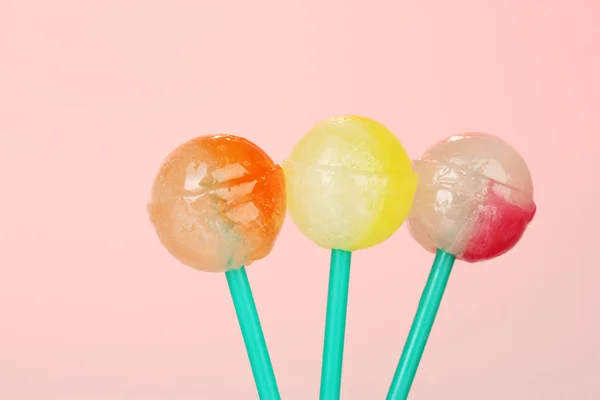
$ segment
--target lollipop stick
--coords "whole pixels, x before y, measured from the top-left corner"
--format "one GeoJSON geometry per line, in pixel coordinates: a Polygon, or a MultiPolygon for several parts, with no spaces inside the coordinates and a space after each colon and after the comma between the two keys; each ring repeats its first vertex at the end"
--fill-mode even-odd
{"type": "Polygon", "coordinates": [[[407,398],[422,356],[438,310],[455,260],[455,256],[438,249],[428,280],[422,294],[416,314],[398,365],[393,378],[386,400],[403,400],[407,398]]]}
{"type": "Polygon", "coordinates": [[[320,396],[320,400],[338,400],[340,396],[343,357],[345,334],[347,306],[350,274],[351,252],[333,249],[331,254],[330,271],[327,306],[322,369],[320,396]]]}
{"type": "Polygon", "coordinates": [[[232,270],[225,273],[226,275],[231,294],[248,355],[255,381],[260,400],[280,400],[280,396],[269,354],[259,318],[246,272],[245,268],[243,267],[237,270],[232,270]]]}

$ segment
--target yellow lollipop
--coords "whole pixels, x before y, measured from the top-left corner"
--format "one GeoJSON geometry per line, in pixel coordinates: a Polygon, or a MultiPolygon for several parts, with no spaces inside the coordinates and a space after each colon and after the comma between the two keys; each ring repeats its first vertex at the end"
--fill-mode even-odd
{"type": "Polygon", "coordinates": [[[293,149],[289,158],[283,164],[286,180],[288,209],[293,220],[304,235],[321,247],[332,249],[320,395],[320,400],[336,400],[340,397],[345,327],[350,270],[351,252],[373,246],[387,240],[401,225],[409,213],[417,184],[417,176],[412,171],[411,161],[401,143],[386,127],[368,118],[353,116],[343,116],[325,120],[316,125],[293,149]]]}
{"type": "Polygon", "coordinates": [[[373,246],[387,240],[401,225],[409,213],[417,183],[417,176],[412,172],[411,161],[399,140],[384,126],[368,118],[353,116],[344,116],[328,119],[319,123],[294,147],[288,160],[283,163],[286,179],[288,209],[293,220],[303,234],[318,245],[325,248],[353,251],[373,246]]]}

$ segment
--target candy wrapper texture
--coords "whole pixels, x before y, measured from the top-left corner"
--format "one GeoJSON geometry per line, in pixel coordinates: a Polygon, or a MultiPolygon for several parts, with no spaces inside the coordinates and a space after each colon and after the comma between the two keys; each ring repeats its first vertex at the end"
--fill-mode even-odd
{"type": "Polygon", "coordinates": [[[438,248],[469,262],[482,261],[496,257],[512,249],[520,239],[536,212],[536,206],[533,200],[533,185],[530,172],[524,160],[515,150],[502,140],[494,136],[468,133],[451,137],[437,144],[425,153],[422,158],[414,163],[415,172],[419,175],[419,184],[415,195],[413,207],[407,221],[412,236],[427,250],[433,252],[438,248]]]}
{"type": "Polygon", "coordinates": [[[400,142],[385,126],[365,117],[345,116],[328,119],[319,123],[298,142],[283,165],[286,175],[287,196],[290,214],[294,222],[305,236],[323,248],[353,251],[373,246],[388,239],[403,223],[410,209],[418,177],[413,173],[410,159],[400,142]]]}
{"type": "Polygon", "coordinates": [[[165,159],[155,179],[148,209],[151,221],[161,242],[173,256],[183,263],[199,270],[210,272],[222,272],[242,267],[264,257],[270,253],[282,226],[286,211],[285,181],[282,169],[278,166],[257,146],[243,138],[230,135],[215,135],[195,138],[177,148],[165,159]]]}

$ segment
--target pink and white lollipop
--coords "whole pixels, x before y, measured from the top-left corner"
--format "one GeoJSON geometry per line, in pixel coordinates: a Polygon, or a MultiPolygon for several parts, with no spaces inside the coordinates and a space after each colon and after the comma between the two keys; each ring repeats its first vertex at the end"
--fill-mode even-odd
{"type": "Polygon", "coordinates": [[[533,185],[530,172],[522,157],[511,146],[495,136],[469,133],[450,137],[429,149],[422,158],[414,163],[414,171],[420,176],[413,203],[407,222],[412,236],[427,250],[437,254],[386,400],[403,400],[407,398],[456,258],[471,262],[484,261],[501,255],[514,247],[535,215],[536,208],[533,198],[533,185]]]}

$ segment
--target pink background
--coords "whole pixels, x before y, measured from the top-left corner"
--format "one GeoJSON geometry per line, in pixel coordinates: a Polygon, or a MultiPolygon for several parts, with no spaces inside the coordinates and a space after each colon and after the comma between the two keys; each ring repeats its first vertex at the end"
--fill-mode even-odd
{"type": "MultiPolygon", "coordinates": [[[[0,4],[0,174],[2,180],[0,241],[0,399],[255,399],[255,389],[223,275],[199,273],[176,263],[159,244],[148,222],[145,207],[154,174],[167,151],[199,134],[229,132],[252,139],[280,162],[303,133],[321,118],[348,113],[374,117],[398,134],[413,158],[433,142],[454,132],[481,131],[502,135],[524,154],[535,178],[538,215],[520,244],[509,255],[478,265],[457,264],[414,386],[412,400],[440,399],[481,400],[590,400],[600,398],[599,262],[595,259],[600,218],[597,163],[600,121],[600,2],[592,0],[422,1],[277,0],[145,1],[7,0],[0,4]]],[[[350,297],[343,398],[347,400],[377,400],[385,396],[432,260],[402,229],[391,239],[378,247],[355,254],[350,297]]],[[[273,254],[250,268],[249,272],[284,400],[317,399],[329,255],[302,237],[288,219],[273,254]]]]}

